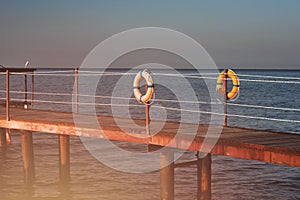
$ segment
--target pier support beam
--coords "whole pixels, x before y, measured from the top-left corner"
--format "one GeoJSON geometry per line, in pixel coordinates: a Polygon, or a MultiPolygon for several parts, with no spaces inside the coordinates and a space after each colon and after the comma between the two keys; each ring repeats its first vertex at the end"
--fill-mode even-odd
{"type": "Polygon", "coordinates": [[[207,154],[204,158],[198,158],[197,167],[197,181],[198,185],[197,196],[197,200],[211,200],[211,154],[207,154]]]}
{"type": "Polygon", "coordinates": [[[202,196],[202,159],[198,157],[198,153],[197,156],[197,200],[201,200],[202,196]]]}
{"type": "Polygon", "coordinates": [[[21,133],[22,152],[24,167],[24,178],[25,184],[32,184],[34,181],[35,177],[34,160],[33,143],[32,136],[32,132],[22,130],[21,133]]]}
{"type": "Polygon", "coordinates": [[[60,181],[65,183],[69,181],[70,177],[70,140],[68,135],[59,135],[59,167],[60,177],[60,181]]]}
{"type": "Polygon", "coordinates": [[[7,142],[6,141],[6,129],[2,128],[0,128],[0,146],[2,147],[6,147],[7,142]]]}
{"type": "Polygon", "coordinates": [[[160,172],[160,192],[161,200],[174,200],[174,152],[172,151],[162,151],[160,154],[160,163],[161,167],[160,172]]]}

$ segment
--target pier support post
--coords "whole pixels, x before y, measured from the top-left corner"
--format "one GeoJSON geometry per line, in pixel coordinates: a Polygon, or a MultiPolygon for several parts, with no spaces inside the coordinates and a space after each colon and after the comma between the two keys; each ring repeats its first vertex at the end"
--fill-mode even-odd
{"type": "Polygon", "coordinates": [[[32,132],[22,130],[21,133],[22,152],[24,167],[24,180],[26,184],[32,184],[34,181],[35,177],[34,160],[33,143],[32,136],[32,132]]]}
{"type": "Polygon", "coordinates": [[[6,129],[2,128],[0,128],[0,146],[2,147],[6,147],[7,142],[6,141],[6,129]]]}
{"type": "Polygon", "coordinates": [[[202,160],[200,157],[199,159],[198,152],[196,156],[197,156],[197,200],[201,200],[202,196],[202,160]]]}
{"type": "Polygon", "coordinates": [[[63,182],[68,182],[70,177],[70,144],[69,136],[67,135],[59,135],[59,160],[60,164],[59,165],[60,181],[63,182]]]}
{"type": "Polygon", "coordinates": [[[197,200],[211,200],[211,154],[207,154],[204,158],[198,158],[197,167],[197,177],[198,189],[197,200]]]}
{"type": "Polygon", "coordinates": [[[174,200],[174,152],[172,151],[165,151],[167,150],[160,152],[160,163],[161,167],[160,172],[160,192],[161,200],[174,200]]]}

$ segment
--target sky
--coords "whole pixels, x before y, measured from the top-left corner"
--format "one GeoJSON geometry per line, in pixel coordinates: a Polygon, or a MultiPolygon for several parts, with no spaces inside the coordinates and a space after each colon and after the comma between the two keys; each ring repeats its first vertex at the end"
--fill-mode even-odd
{"type": "MultiPolygon", "coordinates": [[[[101,0],[81,0],[64,1],[54,0],[50,1],[32,0],[23,1],[9,0],[2,0],[0,16],[0,64],[7,66],[23,66],[27,59],[35,67],[70,67],[79,66],[90,51],[102,41],[114,34],[133,28],[144,27],[160,27],[172,29],[183,33],[193,38],[203,46],[220,68],[231,66],[238,68],[260,69],[265,68],[294,69],[300,69],[300,0],[206,0],[184,1],[180,0],[164,1],[153,0],[149,1],[135,0],[101,0]]],[[[124,61],[124,65],[131,64],[124,61]]]]}

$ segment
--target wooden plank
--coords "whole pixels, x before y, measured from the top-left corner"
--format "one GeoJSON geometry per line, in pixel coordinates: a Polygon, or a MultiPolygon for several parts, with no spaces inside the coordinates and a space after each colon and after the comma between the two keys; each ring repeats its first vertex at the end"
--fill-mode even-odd
{"type": "Polygon", "coordinates": [[[278,140],[278,138],[274,139],[268,139],[261,141],[256,141],[253,143],[260,144],[268,146],[278,146],[282,147],[287,145],[286,144],[290,145],[292,148],[293,144],[295,146],[299,144],[300,142],[299,140],[295,140],[294,138],[281,137],[283,138],[278,140]]]}
{"type": "Polygon", "coordinates": [[[297,140],[296,142],[290,143],[281,143],[280,146],[281,147],[285,148],[294,149],[298,151],[300,151],[300,148],[299,143],[297,140]]]}

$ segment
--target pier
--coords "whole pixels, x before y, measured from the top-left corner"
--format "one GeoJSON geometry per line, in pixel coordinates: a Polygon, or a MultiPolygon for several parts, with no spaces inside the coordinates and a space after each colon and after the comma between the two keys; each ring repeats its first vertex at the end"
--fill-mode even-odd
{"type": "MultiPolygon", "coordinates": [[[[166,121],[164,126],[160,132],[150,137],[145,129],[137,130],[133,132],[124,132],[116,123],[113,117],[100,115],[96,117],[101,124],[102,133],[99,133],[99,129],[91,126],[86,121],[82,127],[75,126],[74,120],[74,113],[45,110],[28,109],[28,102],[33,103],[34,95],[33,89],[31,99],[27,97],[27,92],[25,92],[24,102],[14,102],[10,100],[9,79],[11,72],[20,72],[34,76],[34,69],[26,71],[20,69],[18,70],[6,70],[6,102],[0,106],[1,145],[6,147],[6,133],[10,130],[18,130],[21,136],[24,167],[24,179],[27,184],[34,181],[34,152],[32,137],[32,132],[40,132],[59,135],[59,152],[60,150],[59,165],[60,179],[66,181],[70,176],[70,153],[69,136],[76,136],[96,138],[98,137],[109,140],[140,143],[148,145],[148,150],[153,151],[162,147],[169,146],[168,150],[160,151],[160,158],[162,165],[174,159],[174,152],[177,149],[185,149],[188,142],[193,141],[186,150],[198,152],[204,140],[208,127],[206,124],[181,124],[188,133],[191,127],[199,129],[195,137],[188,134],[183,134],[175,138],[179,122],[166,121]],[[134,137],[135,134],[140,137],[134,137]]],[[[211,154],[215,154],[239,158],[292,166],[295,167],[300,167],[300,134],[283,133],[227,126],[223,126],[221,135],[213,149],[204,158],[200,158],[184,163],[173,163],[160,169],[160,177],[161,199],[168,200],[174,199],[174,168],[179,167],[187,167],[192,164],[197,166],[198,187],[198,199],[211,199],[211,154]]],[[[145,124],[145,120],[141,119],[134,119],[137,124],[145,124]]],[[[75,73],[75,83],[79,84],[76,75],[78,72],[76,68],[75,73]]],[[[27,90],[27,79],[25,78],[24,92],[27,90]]],[[[127,119],[122,119],[125,125],[127,119]]],[[[80,112],[75,115],[81,116],[80,112]]],[[[214,128],[219,128],[216,124],[214,128]]],[[[90,117],[85,115],[86,118],[90,117]]]]}

